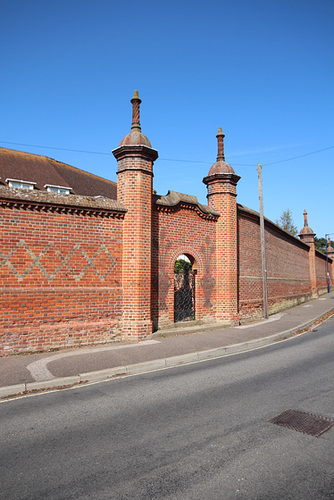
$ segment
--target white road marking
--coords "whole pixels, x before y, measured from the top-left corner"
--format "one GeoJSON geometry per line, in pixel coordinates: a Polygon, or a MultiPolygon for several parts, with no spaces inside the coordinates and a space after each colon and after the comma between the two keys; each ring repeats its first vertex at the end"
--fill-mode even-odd
{"type": "Polygon", "coordinates": [[[261,323],[258,322],[245,325],[242,325],[235,328],[239,329],[243,329],[255,327],[260,325],[264,324],[278,320],[286,314],[284,313],[279,313],[277,314],[272,316],[268,319],[266,320],[262,320],[261,323]]]}
{"type": "Polygon", "coordinates": [[[47,368],[47,364],[58,359],[71,356],[86,354],[93,354],[96,352],[128,348],[150,345],[160,343],[160,341],[156,340],[148,340],[146,341],[141,341],[134,344],[126,344],[107,346],[97,348],[93,349],[79,349],[75,351],[71,352],[65,352],[50,356],[31,363],[26,367],[27,369],[35,380],[36,381],[43,381],[50,380],[55,378],[52,374],[47,368]]]}

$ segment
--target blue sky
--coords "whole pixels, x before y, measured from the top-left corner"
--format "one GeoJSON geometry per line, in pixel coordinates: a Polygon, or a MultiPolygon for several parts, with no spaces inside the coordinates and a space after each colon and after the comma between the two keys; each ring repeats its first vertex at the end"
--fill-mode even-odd
{"type": "Polygon", "coordinates": [[[1,99],[0,146],[46,155],[115,181],[117,165],[111,152],[131,128],[131,99],[134,89],[138,89],[141,100],[141,128],[159,154],[155,167],[154,186],[159,194],[166,194],[169,189],[197,196],[201,203],[206,203],[206,186],[202,183],[217,155],[216,133],[220,125],[225,133],[225,157],[241,178],[237,187],[239,203],[258,211],[257,162],[262,164],[265,215],[274,221],[289,207],[298,230],[303,226],[303,209],[309,213],[309,224],[319,238],[334,231],[333,203],[334,139],[334,2],[330,0],[280,0],[206,0],[151,1],[73,0],[50,2],[35,0],[2,1],[0,19],[1,65],[0,92],[1,99]],[[56,148],[89,151],[102,154],[92,154],[61,150],[56,148]]]}

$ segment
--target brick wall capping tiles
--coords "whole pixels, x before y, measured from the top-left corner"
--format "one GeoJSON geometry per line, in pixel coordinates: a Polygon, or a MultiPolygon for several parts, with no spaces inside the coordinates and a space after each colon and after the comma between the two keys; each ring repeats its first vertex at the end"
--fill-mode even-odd
{"type": "Polygon", "coordinates": [[[62,194],[40,191],[31,191],[0,186],[0,202],[2,206],[20,206],[40,207],[69,210],[81,209],[84,211],[94,211],[108,213],[118,213],[122,218],[128,209],[120,202],[116,200],[103,197],[98,197],[62,194]]]}
{"type": "Polygon", "coordinates": [[[208,175],[207,177],[203,178],[203,182],[204,184],[208,184],[216,180],[221,181],[235,185],[237,184],[241,177],[240,176],[233,173],[216,173],[212,175],[208,175]]]}
{"type": "Polygon", "coordinates": [[[175,208],[181,205],[186,205],[190,207],[188,208],[198,209],[203,215],[210,216],[215,218],[219,217],[219,212],[208,206],[200,204],[196,196],[189,195],[169,190],[166,196],[156,196],[154,201],[157,206],[158,207],[175,208]]]}
{"type": "MultiPolygon", "coordinates": [[[[265,217],[264,218],[266,226],[270,226],[274,228],[283,234],[290,239],[291,239],[295,242],[297,242],[299,246],[304,247],[304,248],[309,246],[298,238],[292,235],[281,228],[273,222],[265,217]]],[[[237,204],[237,208],[239,213],[241,212],[257,220],[259,224],[260,215],[259,213],[251,209],[240,204],[237,204]]]]}
{"type": "Polygon", "coordinates": [[[158,151],[146,145],[140,144],[142,145],[124,145],[120,146],[112,151],[112,153],[115,157],[117,161],[121,160],[130,156],[137,157],[154,161],[158,158],[158,151]]]}

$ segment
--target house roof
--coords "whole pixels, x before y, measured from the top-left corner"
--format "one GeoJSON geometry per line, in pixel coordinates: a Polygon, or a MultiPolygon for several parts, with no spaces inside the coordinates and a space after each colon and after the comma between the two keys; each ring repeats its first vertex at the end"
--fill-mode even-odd
{"type": "Polygon", "coordinates": [[[59,186],[70,188],[72,194],[88,196],[103,196],[112,199],[117,199],[117,185],[116,183],[45,156],[22,152],[0,147],[0,185],[6,185],[6,179],[13,179],[35,183],[35,189],[46,191],[45,185],[59,186]]]}

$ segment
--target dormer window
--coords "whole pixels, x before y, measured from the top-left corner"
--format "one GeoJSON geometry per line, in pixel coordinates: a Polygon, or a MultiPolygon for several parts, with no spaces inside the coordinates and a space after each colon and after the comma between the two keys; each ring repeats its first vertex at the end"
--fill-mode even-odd
{"type": "Polygon", "coordinates": [[[9,187],[14,188],[29,190],[33,190],[36,183],[34,182],[27,181],[16,179],[7,178],[5,182],[7,183],[9,187]]]}
{"type": "Polygon", "coordinates": [[[73,188],[68,187],[53,185],[45,185],[44,188],[46,188],[47,191],[50,192],[61,194],[70,194],[70,190],[73,188]]]}

